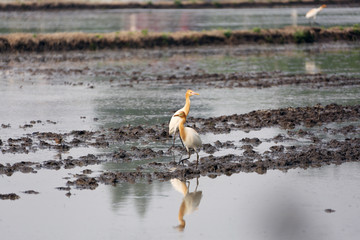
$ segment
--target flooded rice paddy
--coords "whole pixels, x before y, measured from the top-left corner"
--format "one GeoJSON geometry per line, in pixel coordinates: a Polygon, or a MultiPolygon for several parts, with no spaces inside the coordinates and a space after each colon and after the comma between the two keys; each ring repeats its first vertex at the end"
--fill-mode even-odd
{"type": "Polygon", "coordinates": [[[252,46],[217,48],[138,50],[115,52],[110,51],[32,54],[12,54],[1,58],[0,119],[0,148],[0,193],[2,197],[16,199],[0,201],[0,228],[5,239],[113,239],[118,238],[139,239],[145,236],[150,239],[232,239],[241,236],[250,239],[357,239],[360,232],[358,225],[360,213],[359,166],[357,145],[359,137],[359,88],[360,59],[358,46],[339,43],[326,45],[298,46],[293,45],[256,47],[252,46]],[[205,146],[200,153],[199,171],[194,168],[195,153],[185,167],[175,164],[184,153],[178,139],[174,150],[168,150],[173,140],[166,135],[168,121],[173,112],[183,106],[185,90],[190,88],[201,94],[191,98],[191,109],[188,124],[198,130],[205,146]],[[325,159],[325,164],[314,160],[318,155],[310,155],[317,148],[325,159]],[[238,168],[220,165],[224,158],[231,159],[225,164],[240,164],[238,168]],[[270,164],[253,166],[249,159],[270,164]],[[287,159],[299,159],[299,165],[286,163],[287,159]],[[270,159],[279,159],[281,166],[271,165],[270,159]],[[307,115],[320,117],[309,122],[307,115]],[[206,163],[217,163],[218,173],[213,166],[206,163]],[[291,118],[293,111],[302,113],[291,118]],[[135,171],[136,175],[125,175],[135,171]]]}
{"type": "MultiPolygon", "coordinates": [[[[293,25],[309,25],[309,21],[304,17],[306,13],[310,8],[301,7],[297,8],[275,8],[235,9],[169,9],[165,10],[153,9],[126,9],[104,10],[78,10],[56,11],[32,11],[28,12],[18,11],[6,11],[0,12],[0,33],[28,32],[33,33],[72,32],[93,32],[97,33],[123,31],[137,31],[146,30],[160,32],[193,31],[197,31],[219,29],[234,29],[277,28],[293,25]]],[[[360,22],[360,8],[354,7],[349,8],[329,6],[318,15],[317,22],[322,27],[342,26],[352,26],[360,22]]]]}

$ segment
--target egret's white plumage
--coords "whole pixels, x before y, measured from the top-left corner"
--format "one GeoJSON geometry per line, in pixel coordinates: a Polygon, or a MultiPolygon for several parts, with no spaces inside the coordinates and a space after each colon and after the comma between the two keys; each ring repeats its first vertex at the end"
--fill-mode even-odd
{"type": "Polygon", "coordinates": [[[184,127],[185,136],[181,136],[181,132],[180,135],[181,137],[188,152],[189,152],[191,148],[195,150],[195,152],[198,152],[200,149],[202,145],[202,142],[200,137],[198,133],[192,128],[188,127],[184,127]]]}
{"type": "Polygon", "coordinates": [[[185,112],[186,116],[189,114],[190,108],[190,96],[197,95],[199,95],[199,93],[197,93],[191,90],[187,90],[186,95],[185,93],[186,102],[183,108],[182,108],[175,112],[170,120],[169,125],[169,135],[173,135],[174,136],[174,140],[175,142],[175,138],[178,128],[181,118],[177,116],[180,112],[185,112]]]}
{"type": "Polygon", "coordinates": [[[315,20],[316,19],[316,15],[324,8],[327,6],[325,5],[323,5],[318,8],[314,8],[308,11],[305,16],[307,19],[312,18],[315,20]]]}
{"type": "MultiPolygon", "coordinates": [[[[199,135],[194,129],[189,127],[185,127],[184,124],[186,120],[186,115],[183,111],[178,114],[174,116],[180,117],[179,128],[180,136],[184,144],[189,155],[188,160],[190,157],[190,149],[194,149],[197,155],[197,165],[198,163],[199,157],[198,152],[199,152],[202,145],[202,143],[201,139],[199,135]]],[[[181,161],[186,160],[185,158],[181,161]]]]}

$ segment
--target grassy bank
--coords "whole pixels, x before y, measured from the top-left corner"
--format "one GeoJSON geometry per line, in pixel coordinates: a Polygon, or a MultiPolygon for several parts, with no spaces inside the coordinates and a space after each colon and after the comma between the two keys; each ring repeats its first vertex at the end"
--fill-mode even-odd
{"type": "Polygon", "coordinates": [[[35,51],[39,52],[46,51],[96,50],[105,49],[149,48],[162,47],[216,45],[263,44],[313,43],[318,42],[347,41],[360,41],[360,27],[355,26],[346,28],[336,27],[327,29],[306,27],[299,27],[295,28],[291,27],[280,29],[263,29],[255,28],[252,30],[239,30],[235,31],[229,30],[219,30],[195,32],[157,33],[144,30],[137,32],[118,32],[101,34],[85,33],[64,33],[36,34],[16,33],[12,34],[0,35],[0,52],[14,52],[35,51]]]}
{"type": "Polygon", "coordinates": [[[243,8],[266,7],[264,8],[273,7],[281,7],[310,6],[319,5],[325,3],[329,5],[356,6],[360,6],[360,2],[356,0],[329,0],[325,1],[313,0],[251,0],[225,1],[217,1],[205,2],[192,0],[186,1],[176,0],[168,2],[156,2],[154,3],[150,0],[143,3],[123,3],[119,2],[109,3],[94,2],[90,3],[81,1],[43,1],[23,2],[19,1],[0,4],[0,11],[11,10],[22,11],[31,10],[59,10],[82,9],[118,9],[141,8],[166,9],[183,8],[191,9],[212,8],[243,8]]]}

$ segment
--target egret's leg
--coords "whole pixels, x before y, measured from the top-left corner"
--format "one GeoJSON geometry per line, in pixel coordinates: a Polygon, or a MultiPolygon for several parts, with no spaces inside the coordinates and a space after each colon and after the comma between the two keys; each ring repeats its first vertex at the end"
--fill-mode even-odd
{"type": "Polygon", "coordinates": [[[179,137],[183,147],[185,147],[185,146],[181,138],[180,133],[179,131],[179,137]]]}
{"type": "Polygon", "coordinates": [[[175,143],[176,135],[176,130],[173,136],[173,149],[175,147],[175,143]]]}
{"type": "Polygon", "coordinates": [[[170,146],[168,150],[173,149],[175,148],[175,144],[176,132],[175,132],[173,136],[173,143],[171,147],[170,146]]]}
{"type": "Polygon", "coordinates": [[[199,159],[199,155],[197,151],[196,153],[197,155],[196,168],[197,170],[199,159]]]}
{"type": "Polygon", "coordinates": [[[188,151],[188,155],[189,153],[188,157],[183,159],[179,161],[179,165],[181,163],[184,163],[184,161],[190,159],[191,153],[190,155],[190,151],[188,151]]]}
{"type": "Polygon", "coordinates": [[[180,155],[179,162],[180,163],[183,155],[180,155]]]}

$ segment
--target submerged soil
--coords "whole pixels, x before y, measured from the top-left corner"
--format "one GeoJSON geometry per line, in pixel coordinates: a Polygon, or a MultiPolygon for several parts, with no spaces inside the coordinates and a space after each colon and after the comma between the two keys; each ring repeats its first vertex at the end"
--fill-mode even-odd
{"type": "Polygon", "coordinates": [[[197,32],[158,33],[152,32],[122,32],[98,34],[90,33],[63,33],[33,34],[19,33],[0,35],[0,52],[29,52],[33,51],[37,52],[56,51],[90,50],[111,49],[154,48],[159,47],[189,47],[213,45],[223,45],[260,44],[266,44],[313,43],[317,42],[322,43],[337,41],[359,42],[360,38],[360,29],[356,26],[352,27],[343,28],[335,27],[327,29],[313,27],[288,27],[281,29],[236,30],[217,30],[197,32]]]}
{"type": "MultiPolygon", "coordinates": [[[[83,86],[93,88],[100,84],[106,83],[113,87],[123,86],[132,87],[138,84],[155,85],[162,84],[183,86],[196,84],[201,87],[214,88],[266,88],[285,85],[303,85],[314,88],[327,87],[356,86],[360,84],[360,78],[354,74],[332,74],[318,73],[314,74],[302,73],[285,73],[280,71],[266,72],[240,72],[218,73],[209,72],[201,66],[184,64],[182,61],[172,61],[168,63],[160,61],[150,63],[150,59],[190,54],[188,49],[182,48],[177,48],[170,51],[169,55],[163,55],[162,50],[145,51],[131,52],[133,51],[120,52],[115,55],[109,54],[96,54],[92,55],[84,53],[62,54],[54,54],[44,53],[27,55],[23,54],[16,55],[12,54],[0,56],[0,69],[6,71],[6,77],[14,77],[25,74],[24,81],[32,82],[32,76],[42,76],[49,80],[68,79],[74,76],[80,77],[95,76],[104,79],[103,81],[87,83],[87,86],[84,82],[66,80],[58,83],[74,87],[83,86]],[[116,62],[126,57],[140,58],[149,62],[133,68],[129,67],[115,66],[101,69],[97,67],[97,61],[103,61],[116,62]],[[75,63],[70,66],[60,64],[65,61],[75,63]],[[37,66],[42,63],[41,69],[37,66]],[[87,62],[86,66],[82,63],[87,62]],[[141,74],[146,71],[147,74],[141,74]]],[[[256,53],[256,50],[249,48],[230,49],[232,56],[252,54],[256,53]]],[[[204,53],[200,51],[209,51],[209,55],[215,55],[224,50],[220,50],[204,48],[193,49],[202,55],[204,53]]],[[[313,51],[320,51],[317,48],[313,51]]]]}

